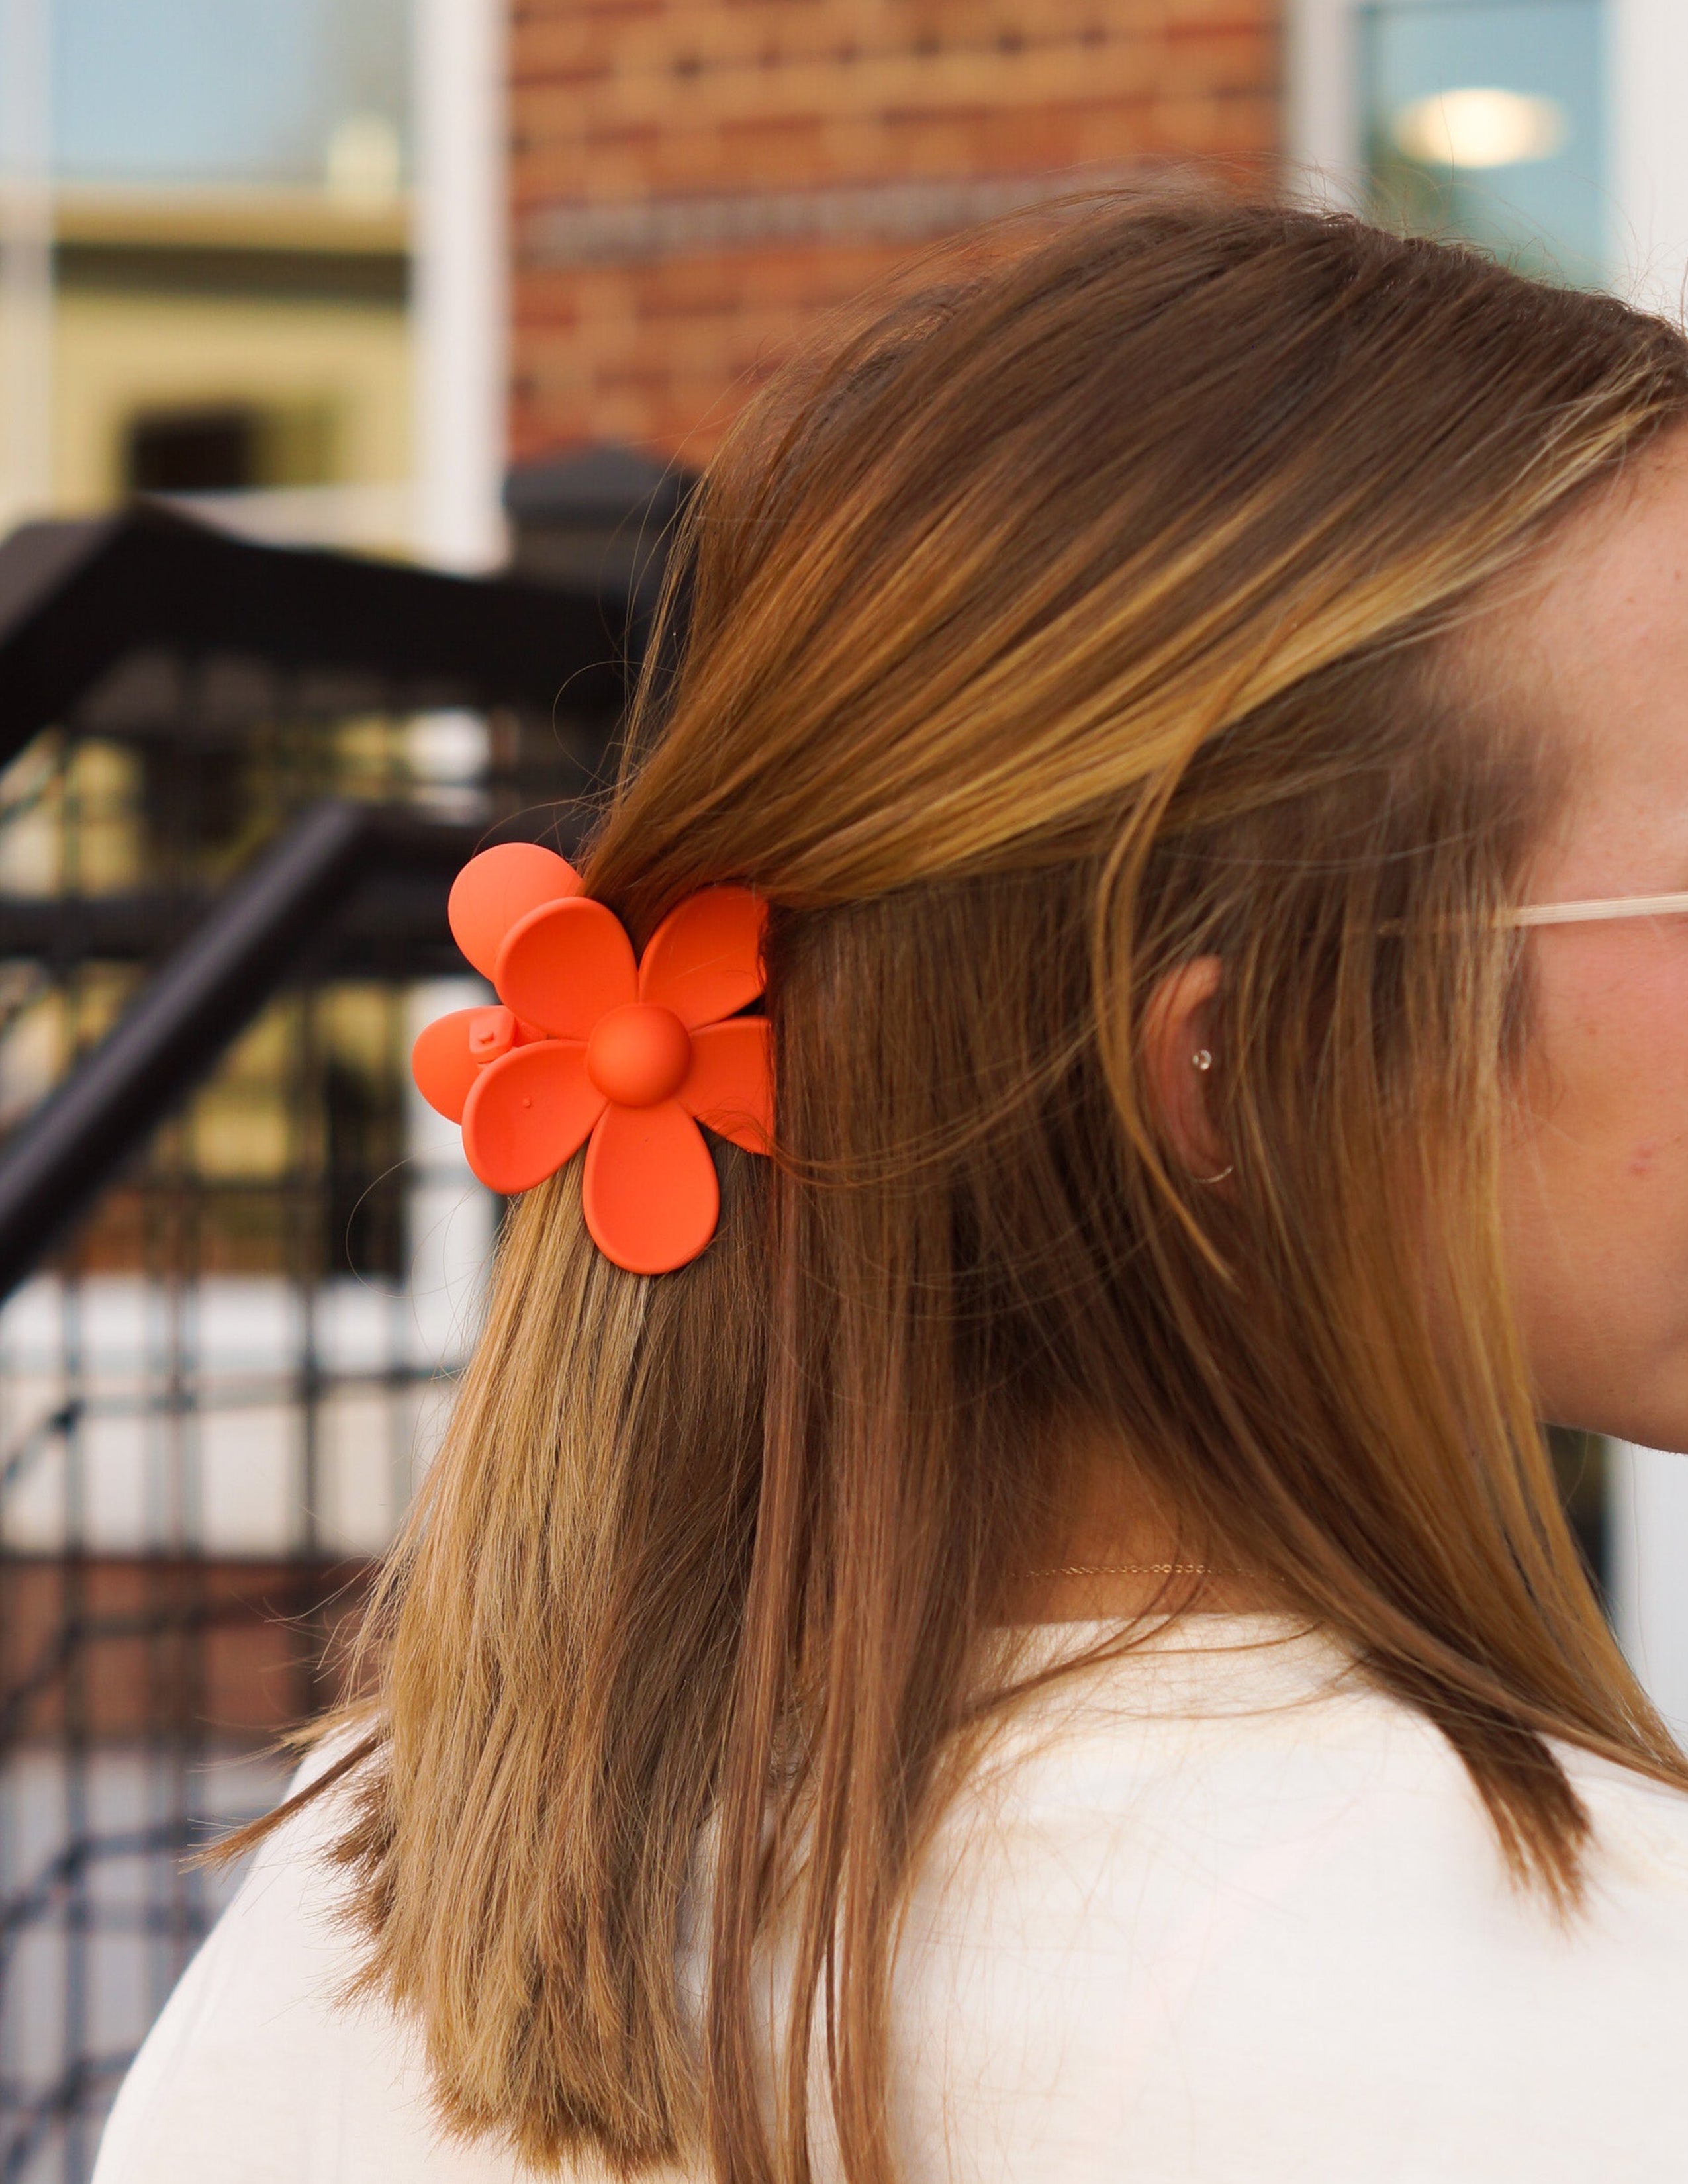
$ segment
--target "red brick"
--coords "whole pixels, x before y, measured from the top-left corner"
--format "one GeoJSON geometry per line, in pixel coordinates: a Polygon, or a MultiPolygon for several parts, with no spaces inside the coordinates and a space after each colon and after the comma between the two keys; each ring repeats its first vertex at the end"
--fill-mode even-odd
{"type": "Polygon", "coordinates": [[[1102,170],[1208,163],[1217,174],[1245,178],[1279,156],[1280,0],[516,0],[511,15],[511,207],[517,252],[510,437],[518,457],[604,437],[633,438],[662,456],[702,460],[748,394],[828,313],[926,247],[927,235],[885,229],[885,184],[946,190],[1026,177],[1053,195],[1102,170]],[[861,234],[748,235],[729,248],[677,220],[688,202],[861,191],[866,225],[861,234]],[[547,213],[577,215],[593,207],[655,214],[609,259],[604,227],[587,229],[596,247],[588,263],[556,259],[543,244],[547,213]]]}

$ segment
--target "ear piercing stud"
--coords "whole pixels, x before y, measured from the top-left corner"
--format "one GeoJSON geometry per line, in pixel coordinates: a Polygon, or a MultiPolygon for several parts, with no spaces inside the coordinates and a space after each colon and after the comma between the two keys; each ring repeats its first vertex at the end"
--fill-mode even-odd
{"type": "MultiPolygon", "coordinates": [[[[1194,1052],[1190,1057],[1192,1067],[1199,1072],[1205,1073],[1212,1069],[1213,1058],[1210,1050],[1204,1047],[1194,1052]]],[[[1208,1184],[1220,1183],[1229,1178],[1234,1172],[1233,1164],[1226,1167],[1212,1176],[1197,1176],[1191,1178],[1199,1184],[1208,1184]]]]}

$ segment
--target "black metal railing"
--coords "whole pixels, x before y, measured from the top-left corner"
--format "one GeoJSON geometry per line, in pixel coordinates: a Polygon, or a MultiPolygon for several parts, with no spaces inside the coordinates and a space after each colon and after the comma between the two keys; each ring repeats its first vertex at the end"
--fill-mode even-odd
{"type": "Polygon", "coordinates": [[[125,2063],[228,1891],[182,1854],[274,1797],[286,1774],[276,1739],[328,1696],[335,1646],[448,1407],[498,1212],[408,1082],[408,1045],[422,1019],[476,989],[444,923],[450,877],[482,841],[514,833],[568,844],[566,815],[603,776],[650,576],[556,584],[454,577],[324,553],[261,548],[143,508],[97,523],[35,526],[0,546],[0,2180],[81,2184],[125,2063]]]}

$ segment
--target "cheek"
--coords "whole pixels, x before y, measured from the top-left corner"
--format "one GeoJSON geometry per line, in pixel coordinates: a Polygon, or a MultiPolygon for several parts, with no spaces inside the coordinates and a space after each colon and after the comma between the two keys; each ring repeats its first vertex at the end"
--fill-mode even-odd
{"type": "Polygon", "coordinates": [[[1627,949],[1571,950],[1539,981],[1526,1095],[1517,1134],[1503,1150],[1501,1174],[1503,1236],[1512,1292],[1542,1416],[1661,1446],[1688,1446],[1688,935],[1638,935],[1627,949]]]}
{"type": "Polygon", "coordinates": [[[1688,1146],[1688,947],[1649,935],[1631,949],[1596,946],[1593,937],[1574,936],[1539,972],[1528,1103],[1535,1158],[1548,1171],[1582,1171],[1591,1182],[1645,1184],[1679,1170],[1688,1146]]]}

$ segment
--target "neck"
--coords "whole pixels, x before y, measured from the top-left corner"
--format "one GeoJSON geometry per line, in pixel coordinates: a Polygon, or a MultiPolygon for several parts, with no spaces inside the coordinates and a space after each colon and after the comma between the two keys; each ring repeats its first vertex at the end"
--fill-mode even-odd
{"type": "Polygon", "coordinates": [[[1055,1532],[1053,1546],[1036,1557],[1016,1620],[1050,1623],[1127,1619],[1145,1614],[1232,1613],[1256,1611],[1268,1605],[1261,1585],[1235,1568],[1228,1554],[1207,1549],[1201,1538],[1154,1507],[1134,1468],[1111,1440],[1089,1440],[1079,1458],[1069,1520],[1055,1532]]]}

